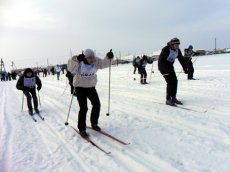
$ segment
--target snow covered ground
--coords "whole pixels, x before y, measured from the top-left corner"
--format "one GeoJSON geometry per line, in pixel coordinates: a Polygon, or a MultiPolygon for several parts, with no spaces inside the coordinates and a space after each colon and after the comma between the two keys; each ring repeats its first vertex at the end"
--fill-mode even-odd
{"type": "MultiPolygon", "coordinates": [[[[71,97],[69,93],[69,86],[64,94],[66,79],[64,74],[59,82],[55,77],[42,78],[43,88],[40,94],[42,105],[41,109],[46,121],[33,122],[27,114],[26,108],[21,112],[22,93],[15,88],[15,82],[0,82],[0,172],[86,172],[180,172],[230,172],[230,83],[230,54],[212,56],[200,57],[195,64],[195,77],[201,80],[187,81],[184,74],[179,75],[178,98],[182,100],[186,107],[196,110],[197,112],[171,107],[156,102],[165,102],[165,82],[156,68],[158,63],[154,63],[154,73],[150,84],[144,86],[139,84],[139,76],[130,73],[131,64],[112,68],[111,109],[110,117],[106,116],[108,95],[108,69],[97,72],[99,76],[98,90],[102,106],[100,120],[100,126],[107,132],[131,144],[126,146],[121,145],[109,139],[89,130],[92,139],[112,154],[106,155],[81,138],[76,133],[70,126],[76,127],[77,123],[78,106],[76,98],[74,99],[68,127],[64,125],[66,118],[71,97]]],[[[181,67],[176,63],[176,71],[181,72],[181,67]]],[[[146,69],[150,73],[151,65],[146,69]]]]}

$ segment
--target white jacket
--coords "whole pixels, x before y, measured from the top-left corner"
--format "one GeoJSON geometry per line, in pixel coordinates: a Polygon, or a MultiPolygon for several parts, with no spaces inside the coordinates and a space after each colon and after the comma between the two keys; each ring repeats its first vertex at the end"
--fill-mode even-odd
{"type": "Polygon", "coordinates": [[[110,61],[106,56],[104,59],[101,59],[97,57],[95,57],[93,64],[89,65],[84,63],[83,61],[81,62],[80,63],[77,59],[77,56],[74,56],[68,61],[67,70],[70,72],[74,75],[73,84],[74,87],[79,87],[88,88],[95,87],[97,83],[97,74],[96,74],[98,69],[103,69],[109,67],[110,61]]]}

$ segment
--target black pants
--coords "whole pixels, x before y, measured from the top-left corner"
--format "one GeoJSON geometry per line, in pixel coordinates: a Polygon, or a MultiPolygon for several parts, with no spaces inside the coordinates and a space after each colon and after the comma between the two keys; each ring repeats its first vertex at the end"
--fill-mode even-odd
{"type": "MultiPolygon", "coordinates": [[[[177,86],[178,82],[175,71],[171,71],[171,72],[164,75],[164,77],[167,83],[166,94],[166,98],[167,100],[171,98],[172,97],[176,97],[177,91],[177,86]]],[[[164,74],[163,72],[162,74],[164,74]]]]}
{"type": "Polygon", "coordinates": [[[188,79],[192,79],[193,78],[194,70],[193,64],[191,60],[187,59],[185,61],[188,71],[188,79]]]}
{"type": "Polygon", "coordinates": [[[38,101],[36,93],[36,91],[34,88],[33,90],[27,91],[23,91],[23,92],[25,95],[27,99],[27,105],[29,110],[32,110],[33,109],[32,106],[32,100],[31,100],[33,97],[34,109],[36,109],[38,108],[38,101]]]}
{"type": "Polygon", "coordinates": [[[135,74],[137,69],[139,68],[136,66],[134,66],[134,72],[133,73],[135,74]]]}
{"type": "Polygon", "coordinates": [[[79,114],[78,117],[78,128],[80,132],[86,130],[86,115],[88,110],[87,103],[87,98],[90,100],[93,107],[92,106],[91,116],[90,120],[92,125],[98,124],[98,121],[100,112],[100,108],[101,106],[99,98],[96,90],[95,87],[91,88],[88,88],[76,87],[76,93],[78,101],[80,108],[79,114]]]}
{"type": "Polygon", "coordinates": [[[60,72],[57,72],[57,80],[59,80],[60,76],[60,72]]]}
{"type": "Polygon", "coordinates": [[[141,78],[141,82],[145,80],[146,82],[147,77],[147,73],[145,68],[139,68],[139,71],[141,76],[140,80],[141,78]]]}

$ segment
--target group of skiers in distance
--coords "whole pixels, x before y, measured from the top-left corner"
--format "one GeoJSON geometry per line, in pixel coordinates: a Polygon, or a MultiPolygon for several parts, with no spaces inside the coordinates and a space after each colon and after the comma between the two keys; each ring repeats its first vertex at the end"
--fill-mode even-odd
{"type": "Polygon", "coordinates": [[[17,74],[15,71],[10,72],[2,71],[4,72],[0,72],[0,75],[1,81],[7,81],[16,80],[17,74]]]}
{"type": "MultiPolygon", "coordinates": [[[[98,124],[100,113],[101,105],[99,97],[96,89],[97,81],[97,70],[107,68],[111,66],[111,62],[114,57],[112,50],[109,51],[103,59],[97,57],[92,49],[85,49],[81,54],[73,56],[69,59],[67,67],[67,72],[66,77],[68,77],[71,88],[71,94],[77,97],[78,103],[80,108],[78,114],[78,127],[81,137],[88,137],[88,133],[86,131],[86,116],[88,109],[87,103],[87,99],[89,99],[92,105],[91,115],[90,120],[92,128],[96,130],[100,131],[101,129],[98,124]]],[[[182,105],[182,102],[177,99],[177,84],[178,82],[175,70],[173,65],[177,57],[180,63],[185,74],[188,74],[188,80],[194,80],[193,76],[194,70],[192,61],[192,57],[194,54],[192,45],[185,49],[185,55],[183,56],[179,47],[180,45],[180,40],[177,38],[172,38],[162,50],[158,60],[158,68],[165,80],[167,84],[166,91],[166,105],[175,106],[177,104],[182,105]]],[[[32,98],[34,103],[34,109],[36,113],[39,113],[36,93],[36,89],[39,91],[42,87],[41,80],[34,73],[31,69],[26,69],[23,75],[19,79],[17,83],[17,89],[22,90],[27,98],[27,103],[30,115],[33,115],[32,98]]],[[[152,64],[154,59],[144,55],[142,58],[138,57],[133,61],[134,71],[135,75],[137,67],[140,75],[140,84],[147,84],[146,80],[147,78],[147,73],[145,68],[147,64],[152,64]]],[[[58,81],[61,70],[60,66],[56,66],[56,70],[59,74],[57,77],[58,81]]]]}

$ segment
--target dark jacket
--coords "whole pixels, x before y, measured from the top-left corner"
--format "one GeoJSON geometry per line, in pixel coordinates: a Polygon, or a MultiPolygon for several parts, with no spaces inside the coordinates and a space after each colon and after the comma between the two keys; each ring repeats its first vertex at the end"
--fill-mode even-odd
{"type": "Polygon", "coordinates": [[[177,57],[181,65],[185,72],[187,70],[186,67],[182,54],[180,49],[176,50],[171,49],[169,45],[167,45],[167,46],[163,48],[159,57],[158,64],[158,69],[159,69],[161,73],[167,73],[174,72],[174,68],[173,65],[175,61],[175,60],[177,57]]]}
{"type": "Polygon", "coordinates": [[[140,60],[139,65],[139,67],[140,69],[145,68],[147,64],[152,64],[153,62],[154,61],[147,58],[149,57],[146,56],[142,56],[144,57],[140,60]]]}
{"type": "Polygon", "coordinates": [[[197,53],[190,49],[184,49],[184,55],[185,59],[187,59],[191,60],[192,58],[192,56],[197,55],[197,53]]]}
{"type": "Polygon", "coordinates": [[[41,81],[38,76],[35,76],[35,74],[32,70],[32,69],[29,68],[25,70],[23,74],[18,80],[16,86],[16,87],[18,90],[27,91],[31,91],[35,89],[36,86],[36,84],[39,91],[42,87],[42,85],[41,81]],[[27,73],[30,72],[32,73],[32,76],[31,77],[27,77],[26,74],[27,73]],[[28,83],[27,85],[26,81],[30,81],[30,80],[34,82],[29,82],[33,84],[30,84],[28,87],[28,83]]]}

